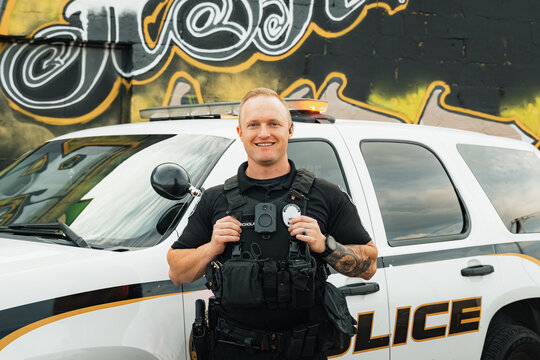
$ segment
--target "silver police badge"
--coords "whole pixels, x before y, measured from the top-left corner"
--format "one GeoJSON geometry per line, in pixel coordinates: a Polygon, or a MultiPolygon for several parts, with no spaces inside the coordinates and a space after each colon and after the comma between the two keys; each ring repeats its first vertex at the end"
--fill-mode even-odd
{"type": "Polygon", "coordinates": [[[287,227],[290,226],[290,220],[301,215],[301,210],[299,206],[291,203],[284,206],[282,212],[283,219],[284,223],[287,227]]]}

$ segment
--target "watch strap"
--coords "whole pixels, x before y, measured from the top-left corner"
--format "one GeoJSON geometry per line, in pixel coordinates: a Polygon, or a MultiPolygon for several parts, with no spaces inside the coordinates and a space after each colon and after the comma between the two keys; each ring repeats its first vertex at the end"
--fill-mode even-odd
{"type": "Polygon", "coordinates": [[[321,254],[322,257],[324,258],[328,256],[332,253],[333,253],[335,249],[330,249],[328,246],[328,242],[330,235],[327,235],[325,245],[325,249],[321,254]]]}

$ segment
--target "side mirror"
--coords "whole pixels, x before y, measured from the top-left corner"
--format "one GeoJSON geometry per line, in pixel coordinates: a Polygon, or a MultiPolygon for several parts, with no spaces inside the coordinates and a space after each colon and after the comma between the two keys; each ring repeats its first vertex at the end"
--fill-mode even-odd
{"type": "Polygon", "coordinates": [[[154,190],[161,196],[170,200],[179,200],[188,193],[194,196],[201,196],[201,191],[195,188],[190,184],[190,180],[188,172],[184,168],[177,164],[173,163],[164,163],[157,166],[153,171],[151,175],[151,184],[154,190]]]}

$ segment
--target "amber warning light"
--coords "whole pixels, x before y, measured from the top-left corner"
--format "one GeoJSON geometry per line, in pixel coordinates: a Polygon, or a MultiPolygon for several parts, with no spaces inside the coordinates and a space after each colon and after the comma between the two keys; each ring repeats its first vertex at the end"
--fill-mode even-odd
{"type": "Polygon", "coordinates": [[[298,110],[311,111],[316,112],[323,113],[327,110],[328,106],[328,102],[323,100],[303,99],[285,99],[285,100],[289,106],[289,110],[298,110]]]}

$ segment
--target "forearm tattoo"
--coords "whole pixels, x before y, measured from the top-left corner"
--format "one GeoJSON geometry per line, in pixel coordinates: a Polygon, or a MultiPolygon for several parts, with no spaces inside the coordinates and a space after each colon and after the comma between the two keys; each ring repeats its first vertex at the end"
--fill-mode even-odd
{"type": "Polygon", "coordinates": [[[358,277],[369,269],[371,265],[371,258],[364,258],[356,253],[350,248],[346,247],[341,244],[337,243],[336,250],[323,259],[339,273],[352,277],[358,277]]]}

